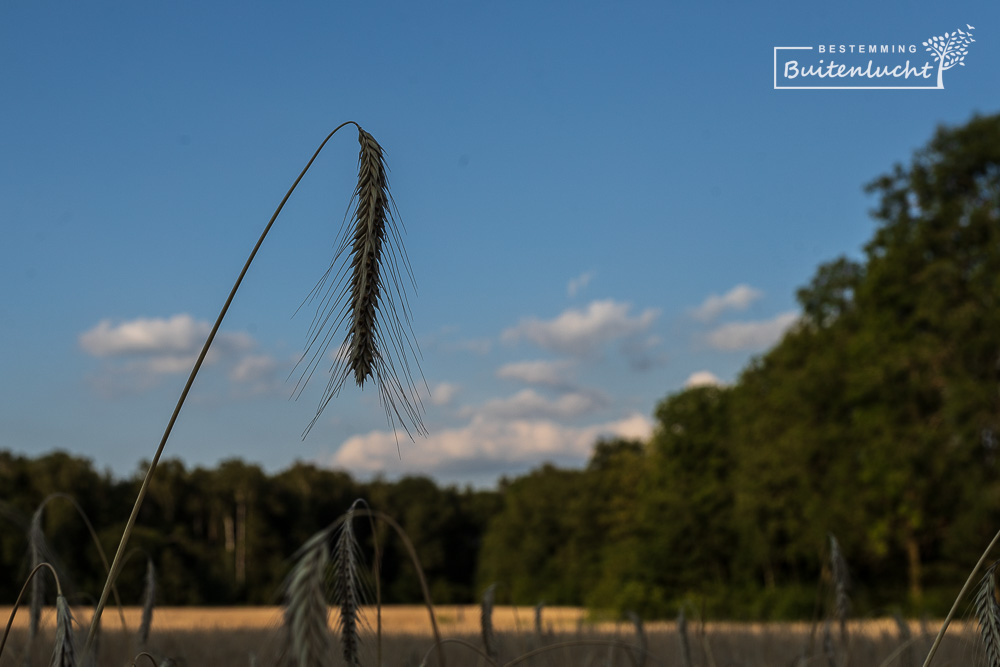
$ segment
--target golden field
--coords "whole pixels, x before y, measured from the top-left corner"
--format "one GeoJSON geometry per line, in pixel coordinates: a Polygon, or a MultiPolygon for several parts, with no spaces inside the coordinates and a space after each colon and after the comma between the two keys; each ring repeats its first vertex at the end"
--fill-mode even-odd
{"type": "MultiPolygon", "coordinates": [[[[134,634],[142,610],[130,606],[122,611],[129,632],[123,632],[117,608],[105,612],[101,642],[101,665],[129,665],[143,649],[162,662],[167,656],[181,666],[273,664],[281,643],[281,610],[277,607],[186,608],[156,608],[148,647],[137,646],[134,634]]],[[[685,651],[692,666],[717,667],[729,666],[764,667],[791,665],[804,658],[807,664],[827,664],[823,624],[793,623],[700,623],[688,621],[686,648],[675,622],[651,622],[644,625],[647,665],[685,665],[685,651]]],[[[500,651],[500,665],[536,651],[537,655],[516,664],[562,666],[597,664],[629,665],[642,643],[631,623],[589,622],[582,608],[546,607],[543,612],[544,634],[535,634],[533,607],[495,606],[493,622],[500,651]],[[574,644],[563,648],[552,648],[563,643],[574,644]]],[[[849,643],[842,644],[836,624],[829,630],[838,665],[847,657],[852,667],[918,667],[940,625],[936,622],[909,623],[910,640],[904,641],[899,626],[891,619],[853,621],[848,625],[849,643]]],[[[389,606],[382,608],[382,664],[403,667],[437,664],[427,609],[421,606],[389,606]]],[[[446,605],[435,608],[448,665],[488,665],[472,647],[481,647],[480,607],[446,605]]],[[[943,664],[975,664],[977,648],[975,624],[967,622],[954,623],[937,658],[943,664]]],[[[22,608],[15,618],[11,641],[0,662],[0,667],[21,665],[26,651],[27,610],[22,608]]],[[[54,612],[49,608],[43,615],[43,630],[31,648],[32,664],[46,664],[50,656],[54,612]]],[[[376,665],[374,633],[367,633],[365,665],[376,665]]],[[[89,622],[90,612],[79,606],[73,612],[82,632],[89,622]]],[[[368,624],[375,626],[375,609],[367,608],[368,624]]],[[[331,613],[331,628],[336,628],[336,610],[331,613]]],[[[0,608],[0,613],[9,617],[10,608],[0,608]]],[[[151,664],[143,657],[137,665],[151,664]]]]}
{"type": "MultiPolygon", "coordinates": [[[[277,607],[156,607],[153,616],[153,631],[226,630],[262,630],[276,628],[281,624],[281,609],[277,607]]],[[[432,635],[427,607],[420,605],[393,605],[382,607],[382,621],[384,634],[432,635]]],[[[476,605],[443,605],[434,607],[439,628],[442,633],[464,634],[478,633],[480,628],[480,607],[476,605]]],[[[494,629],[499,632],[532,632],[534,625],[534,607],[495,606],[493,616],[494,629]]],[[[585,616],[584,609],[569,607],[545,607],[543,614],[545,628],[557,633],[575,632],[585,616]]],[[[119,609],[109,606],[101,618],[105,629],[121,628],[119,609]]],[[[124,607],[122,611],[127,628],[138,628],[141,615],[141,607],[124,607]]],[[[91,610],[82,606],[74,608],[74,616],[81,625],[90,624],[91,610]]],[[[22,606],[14,620],[14,628],[27,628],[27,609],[22,606]]],[[[371,625],[375,625],[376,613],[375,607],[365,607],[365,616],[371,625]]],[[[43,623],[54,624],[54,609],[48,608],[43,616],[43,623]]],[[[0,618],[6,619],[10,616],[11,607],[0,607],[0,618]]],[[[331,628],[337,626],[337,609],[331,608],[331,628]]]]}
{"type": "MultiPolygon", "coordinates": [[[[278,628],[281,623],[281,608],[276,606],[254,607],[155,607],[152,631],[263,630],[278,628]]],[[[589,619],[586,610],[576,607],[543,607],[543,624],[545,633],[573,634],[581,631],[603,633],[628,633],[632,625],[626,622],[595,622],[589,619]]],[[[381,612],[383,635],[432,635],[428,611],[424,605],[385,605],[381,612]]],[[[479,634],[480,630],[480,605],[439,605],[434,608],[441,635],[479,634]]],[[[803,636],[814,630],[809,622],[781,623],[710,622],[704,627],[705,632],[712,634],[736,632],[762,635],[776,632],[803,636]]],[[[502,633],[534,633],[534,608],[529,606],[498,606],[494,607],[492,620],[495,631],[502,633]]],[[[848,622],[849,633],[870,636],[899,633],[898,627],[894,619],[868,619],[848,622]]],[[[141,607],[127,606],[120,611],[110,606],[103,615],[102,624],[106,630],[120,629],[122,615],[128,628],[138,628],[141,615],[141,607]]],[[[910,634],[937,633],[941,621],[909,622],[910,634]]],[[[647,632],[677,631],[675,622],[658,621],[643,624],[647,632]]],[[[73,611],[75,620],[81,625],[90,624],[91,610],[78,606],[73,611]]],[[[27,607],[22,607],[13,621],[13,629],[27,628],[27,607]]],[[[975,630],[969,622],[952,622],[949,632],[958,634],[975,630]]],[[[48,607],[43,613],[42,627],[51,627],[54,622],[54,609],[48,607]]],[[[374,627],[376,616],[376,608],[364,607],[366,620],[374,627]]],[[[338,617],[337,608],[331,608],[330,628],[336,627],[338,617]]],[[[9,618],[12,607],[0,607],[0,620],[9,618]]],[[[691,632],[701,632],[702,628],[696,621],[688,621],[691,632]]]]}

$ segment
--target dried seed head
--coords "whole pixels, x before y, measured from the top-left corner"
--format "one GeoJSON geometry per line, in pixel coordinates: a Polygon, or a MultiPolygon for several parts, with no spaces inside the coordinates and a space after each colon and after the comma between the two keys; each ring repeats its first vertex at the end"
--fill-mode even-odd
{"type": "Polygon", "coordinates": [[[312,536],[296,555],[297,562],[283,585],[285,642],[283,651],[287,664],[297,667],[309,667],[324,663],[332,647],[328,630],[328,608],[325,597],[325,584],[326,568],[329,561],[329,551],[328,542],[330,531],[326,529],[312,536]]]}
{"type": "MultiPolygon", "coordinates": [[[[42,527],[42,519],[45,502],[43,502],[32,515],[29,528],[29,547],[32,567],[34,568],[44,562],[52,563],[53,559],[47,544],[42,527]]],[[[34,576],[31,582],[31,596],[29,620],[29,642],[37,636],[45,594],[45,576],[34,576]]]]}
{"type": "Polygon", "coordinates": [[[156,580],[155,567],[151,557],[147,557],[147,566],[140,624],[138,634],[139,642],[140,646],[145,646],[148,641],[154,609],[156,593],[156,580]]]}
{"type": "Polygon", "coordinates": [[[1000,605],[996,597],[997,577],[996,573],[998,562],[994,562],[987,570],[980,583],[975,603],[976,611],[981,638],[986,658],[986,664],[990,667],[1000,667],[1000,605]]]}
{"type": "Polygon", "coordinates": [[[691,653],[687,629],[687,623],[683,605],[679,611],[676,624],[678,634],[680,641],[680,647],[682,659],[682,664],[686,667],[692,667],[692,662],[691,653]]]}
{"type": "Polygon", "coordinates": [[[403,246],[394,203],[390,194],[383,151],[374,137],[359,127],[358,183],[352,198],[355,208],[350,218],[352,225],[343,227],[333,262],[306,300],[319,300],[303,359],[310,358],[295,391],[300,391],[337,337],[336,331],[345,332],[331,369],[331,376],[314,417],[306,430],[307,434],[330,401],[337,395],[350,375],[359,387],[373,376],[389,423],[395,428],[397,421],[412,438],[411,428],[419,434],[426,433],[422,421],[423,408],[416,387],[414,371],[419,375],[419,351],[413,339],[405,283],[414,286],[412,274],[403,246]],[[341,261],[346,253],[350,259],[341,261]]]}
{"type": "Polygon", "coordinates": [[[484,592],[481,605],[481,632],[484,650],[489,656],[495,660],[497,659],[498,653],[492,618],[494,608],[496,583],[489,586],[484,592]]]}
{"type": "Polygon", "coordinates": [[[334,575],[333,595],[335,603],[339,605],[340,611],[337,623],[344,662],[350,667],[360,665],[361,632],[366,626],[363,610],[367,597],[361,574],[362,556],[360,546],[353,530],[353,524],[355,508],[361,501],[355,501],[345,515],[338,529],[334,554],[334,575]]]}
{"type": "Polygon", "coordinates": [[[841,638],[846,644],[847,638],[847,621],[850,611],[850,600],[849,596],[850,584],[849,571],[838,542],[834,535],[829,534],[831,554],[831,566],[835,597],[835,611],[840,626],[841,638]]]}
{"type": "Polygon", "coordinates": [[[75,649],[73,643],[72,618],[71,610],[65,597],[61,594],[57,596],[56,613],[56,634],[54,648],[51,663],[52,667],[76,667],[75,649]]]}

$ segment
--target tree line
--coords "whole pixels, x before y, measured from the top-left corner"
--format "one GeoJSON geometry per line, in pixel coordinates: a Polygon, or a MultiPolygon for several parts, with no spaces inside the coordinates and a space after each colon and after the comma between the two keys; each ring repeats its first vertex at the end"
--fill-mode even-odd
{"type": "Polygon", "coordinates": [[[723,617],[764,618],[809,617],[829,601],[831,535],[835,537],[853,575],[856,613],[944,613],[1000,523],[1000,409],[1000,116],[976,117],[960,128],[941,128],[907,166],[899,165],[866,187],[879,201],[872,212],[877,229],[858,260],[842,256],[820,266],[809,283],[796,293],[803,315],[775,346],[749,363],[732,386],[692,388],[669,396],[656,407],[656,430],[648,443],[601,443],[584,471],[540,470],[503,488],[504,508],[490,523],[479,562],[482,578],[508,582],[508,599],[526,604],[536,596],[657,616],[674,615],[681,606],[723,617]]]}
{"type": "MultiPolygon", "coordinates": [[[[691,388],[666,396],[655,409],[655,431],[647,442],[619,440],[597,442],[585,469],[560,469],[550,465],[502,482],[496,490],[442,488],[426,477],[360,483],[345,473],[300,463],[270,477],[257,466],[232,459],[213,470],[185,467],[179,460],[161,463],[132,541],[140,556],[124,568],[120,587],[125,601],[139,599],[147,553],[158,567],[160,604],[273,604],[292,555],[313,533],[339,517],[357,497],[397,519],[415,544],[436,603],[472,602],[493,582],[498,603],[569,604],[654,617],[676,616],[679,607],[718,618],[799,618],[812,616],[828,602],[830,537],[835,536],[850,569],[855,614],[944,613],[1000,521],[1000,116],[976,116],[963,126],[939,129],[925,148],[866,187],[879,201],[872,212],[877,230],[858,259],[840,257],[822,265],[797,295],[803,315],[775,346],[752,361],[732,385],[691,388]]],[[[70,494],[89,516],[106,548],[116,543],[141,478],[118,480],[96,471],[89,461],[58,452],[32,459],[0,451],[0,567],[19,576],[0,578],[0,603],[14,600],[27,569],[27,521],[44,498],[53,493],[70,494]]],[[[99,559],[72,504],[58,496],[45,505],[44,535],[79,591],[98,591],[103,578],[99,559]]],[[[419,602],[421,591],[402,546],[376,528],[374,536],[358,523],[365,544],[380,543],[382,595],[387,602],[419,602]]]]}
{"type": "MultiPolygon", "coordinates": [[[[380,480],[360,484],[345,473],[300,462],[270,477],[259,466],[234,459],[222,462],[216,469],[188,468],[179,460],[162,460],[143,506],[131,547],[134,553],[121,574],[119,586],[124,601],[141,599],[148,555],[156,566],[158,605],[277,604],[281,584],[290,569],[293,554],[315,533],[338,519],[358,497],[399,521],[416,546],[435,601],[445,603],[475,599],[475,570],[479,541],[489,518],[497,512],[501,501],[497,492],[440,487],[426,477],[408,477],[393,483],[380,480]]],[[[0,604],[14,602],[28,569],[28,525],[34,512],[49,494],[60,494],[46,502],[41,521],[49,551],[76,591],[100,591],[104,581],[104,568],[86,526],[69,497],[76,501],[94,527],[105,550],[112,555],[141,482],[144,464],[131,479],[119,480],[94,470],[91,461],[58,451],[32,459],[0,451],[0,565],[10,576],[0,578],[0,604]]],[[[403,545],[383,534],[378,536],[382,557],[380,579],[384,602],[420,601],[420,589],[403,545]]],[[[373,536],[366,521],[355,526],[371,552],[373,536]]]]}

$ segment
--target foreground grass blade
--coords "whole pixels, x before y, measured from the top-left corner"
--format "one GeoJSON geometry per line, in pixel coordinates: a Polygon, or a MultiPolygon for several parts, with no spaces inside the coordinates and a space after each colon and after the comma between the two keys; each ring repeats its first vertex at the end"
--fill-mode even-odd
{"type": "MultiPolygon", "coordinates": [[[[388,413],[397,417],[404,426],[408,419],[418,432],[424,432],[420,416],[419,399],[413,400],[414,393],[407,393],[399,377],[391,367],[392,349],[403,363],[403,375],[409,387],[414,386],[406,358],[408,340],[398,318],[400,309],[405,320],[409,321],[406,305],[380,299],[380,288],[386,280],[373,275],[372,261],[383,263],[389,276],[398,283],[398,260],[390,253],[387,258],[381,254],[381,244],[361,242],[351,254],[351,265],[366,264],[367,268],[351,280],[351,295],[358,294],[347,307],[347,317],[352,326],[348,339],[353,341],[359,328],[366,326],[374,329],[358,340],[358,345],[381,345],[370,350],[358,349],[359,357],[371,356],[371,365],[350,366],[355,373],[369,370],[374,373],[380,395],[388,413]],[[397,319],[390,318],[389,328],[384,334],[373,317],[381,303],[388,303],[397,319]],[[356,281],[363,280],[366,275],[368,280],[354,289],[356,281]],[[357,248],[365,255],[359,256],[357,248]]],[[[108,578],[96,608],[87,639],[86,649],[90,648],[111,588],[121,569],[127,544],[135,525],[138,514],[166,443],[191,388],[235,296],[260,247],[288,199],[326,144],[338,130],[351,123],[357,127],[362,148],[359,181],[355,194],[358,199],[358,210],[355,217],[361,227],[368,226],[369,231],[361,230],[362,242],[375,231],[377,236],[380,215],[383,235],[397,231],[394,224],[388,227],[385,217],[390,202],[381,149],[373,138],[351,120],[338,126],[325,138],[287,192],[268,222],[240,272],[205,342],[171,415],[142,483],[110,569],[108,578]]],[[[328,340],[325,324],[329,320],[329,313],[315,333],[316,340],[328,340]]],[[[330,400],[328,395],[320,406],[320,412],[330,400]]],[[[360,385],[365,377],[354,376],[360,385]]],[[[334,394],[338,385],[333,379],[334,394]]]]}

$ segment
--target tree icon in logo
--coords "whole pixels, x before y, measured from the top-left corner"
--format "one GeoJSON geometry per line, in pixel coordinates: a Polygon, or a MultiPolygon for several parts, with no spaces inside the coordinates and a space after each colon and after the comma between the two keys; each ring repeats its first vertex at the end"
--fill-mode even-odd
{"type": "Polygon", "coordinates": [[[934,60],[938,62],[937,88],[943,89],[943,72],[957,65],[965,66],[964,60],[970,44],[975,41],[972,37],[973,26],[967,24],[968,32],[959,29],[951,33],[945,32],[943,36],[935,36],[926,41],[922,42],[928,52],[934,53],[934,60]]]}

